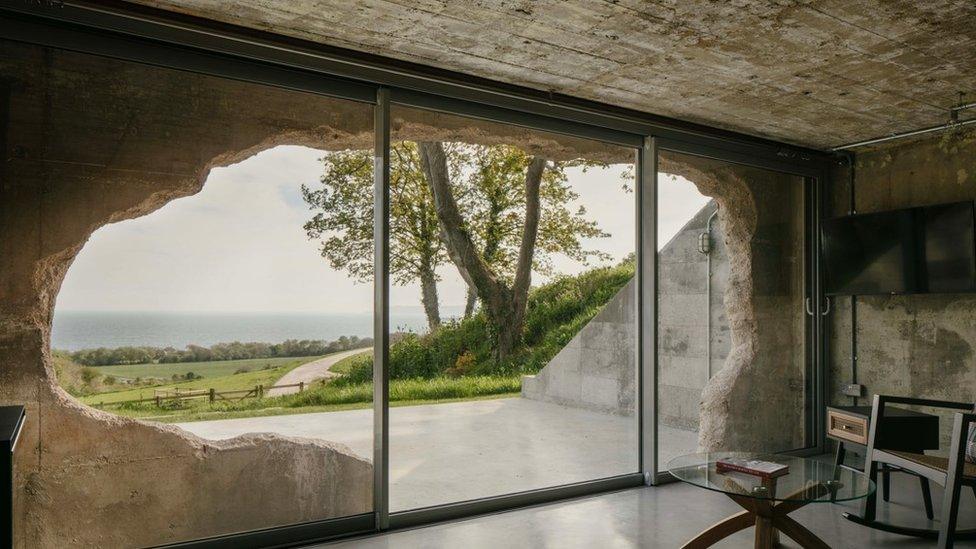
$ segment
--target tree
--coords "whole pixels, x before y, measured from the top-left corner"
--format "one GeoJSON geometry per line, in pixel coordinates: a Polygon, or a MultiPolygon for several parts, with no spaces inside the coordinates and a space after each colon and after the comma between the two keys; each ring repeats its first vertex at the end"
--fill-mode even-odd
{"type": "Polygon", "coordinates": [[[533,268],[548,269],[548,254],[560,251],[580,260],[597,253],[583,249],[579,239],[586,236],[606,236],[594,223],[584,219],[585,210],[581,209],[574,215],[565,206],[577,196],[566,186],[565,168],[571,164],[552,162],[541,156],[533,157],[514,147],[500,146],[482,148],[476,159],[476,168],[468,180],[476,183],[463,189],[477,197],[473,204],[470,197],[456,196],[445,146],[438,142],[420,142],[419,148],[444,241],[450,257],[469,286],[475,290],[494,332],[495,339],[494,352],[496,360],[504,360],[514,350],[521,338],[533,268]],[[461,214],[462,206],[468,217],[461,214]]]}
{"type": "MultiPolygon", "coordinates": [[[[321,188],[314,190],[302,185],[304,201],[317,213],[303,226],[309,238],[321,240],[321,253],[333,268],[346,271],[361,281],[371,281],[373,276],[373,159],[371,151],[342,151],[328,154],[322,160],[325,165],[321,188]]],[[[421,299],[430,329],[435,329],[441,322],[438,303],[436,269],[448,259],[438,235],[438,224],[432,201],[421,168],[416,143],[400,142],[391,146],[390,187],[390,271],[394,284],[403,285],[419,280],[421,288],[421,299]]]]}
{"type": "MultiPolygon", "coordinates": [[[[512,282],[515,278],[525,220],[526,188],[523,182],[530,157],[523,150],[507,145],[484,146],[478,145],[465,145],[468,174],[458,174],[454,168],[450,169],[451,185],[473,242],[485,263],[504,280],[512,282]]],[[[548,163],[539,188],[539,224],[531,267],[532,271],[545,275],[552,274],[551,257],[560,254],[584,263],[593,256],[608,257],[603,252],[584,249],[581,239],[607,236],[594,222],[585,219],[586,211],[581,205],[574,213],[567,205],[579,197],[567,184],[566,167],[581,166],[584,170],[593,164],[583,161],[548,163]]],[[[471,314],[477,294],[476,289],[466,277],[468,289],[465,317],[471,314]]],[[[449,159],[455,153],[447,143],[444,150],[449,159]]],[[[465,275],[457,257],[451,259],[465,275]]]]}
{"type": "MultiPolygon", "coordinates": [[[[558,253],[583,261],[602,252],[584,249],[580,239],[606,236],[594,222],[586,220],[583,207],[573,211],[567,206],[578,197],[566,183],[565,169],[576,165],[587,166],[585,162],[562,163],[548,162],[537,188],[529,192],[523,182],[531,157],[516,147],[501,145],[484,146],[459,143],[436,143],[441,152],[446,181],[462,212],[473,251],[501,283],[513,285],[517,277],[526,217],[525,205],[530,196],[537,204],[532,250],[526,257],[528,268],[547,275],[551,270],[551,255],[558,253]]],[[[483,298],[460,256],[451,246],[435,206],[429,175],[419,143],[399,142],[391,145],[390,185],[390,268],[394,283],[403,285],[418,281],[429,326],[436,329],[440,322],[437,294],[437,268],[451,260],[469,287],[466,314],[473,312],[475,297],[483,298]]],[[[321,252],[333,268],[344,270],[363,282],[373,279],[372,154],[367,151],[344,151],[327,154],[320,188],[302,187],[303,198],[316,213],[304,226],[308,236],[321,242],[321,252]]]]}

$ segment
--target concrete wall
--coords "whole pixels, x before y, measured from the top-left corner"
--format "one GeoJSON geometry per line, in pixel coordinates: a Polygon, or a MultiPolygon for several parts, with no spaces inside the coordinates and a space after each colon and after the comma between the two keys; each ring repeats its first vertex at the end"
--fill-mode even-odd
{"type": "Polygon", "coordinates": [[[70,263],[94,230],[105,224],[148,214],[173,199],[197,193],[213,166],[231,164],[277,142],[370,143],[370,108],[307,95],[297,102],[295,93],[0,42],[0,226],[0,404],[26,404],[27,424],[15,460],[15,522],[17,548],[137,547],[371,511],[372,465],[340,444],[262,434],[211,443],[170,426],[121,418],[83,406],[58,387],[51,363],[49,344],[54,299],[70,263]],[[263,116],[253,115],[259,105],[263,116]]]}
{"type": "MultiPolygon", "coordinates": [[[[93,232],[104,225],[148,214],[170,201],[199,192],[212,168],[233,164],[272,146],[291,144],[330,150],[372,146],[372,113],[368,105],[0,41],[0,152],[5,160],[0,165],[0,404],[22,403],[28,407],[28,422],[15,464],[16,547],[134,547],[369,511],[371,465],[335,443],[260,435],[213,444],[168,426],[121,418],[83,406],[59,388],[50,362],[50,329],[56,294],[71,262],[93,232]]],[[[790,294],[768,284],[771,267],[761,258],[772,253],[791,258],[789,242],[777,237],[786,221],[767,211],[765,204],[789,203],[777,178],[716,162],[661,158],[664,171],[688,178],[721,205],[721,220],[731,261],[726,302],[732,347],[725,365],[703,390],[701,440],[704,448],[761,446],[769,443],[766,433],[787,432],[792,420],[770,403],[783,404],[781,370],[791,366],[776,353],[793,343],[789,338],[756,329],[765,322],[781,328],[784,305],[790,294]]],[[[579,158],[610,162],[632,162],[633,150],[589,141],[417,110],[394,109],[393,138],[513,144],[556,160],[579,158]]]]}
{"type": "MultiPolygon", "coordinates": [[[[712,258],[711,331],[706,320],[706,289],[707,257],[698,251],[698,237],[705,229],[708,218],[717,210],[713,200],[699,211],[659,252],[659,357],[660,381],[659,420],[665,425],[693,430],[698,430],[701,393],[709,378],[705,337],[712,339],[711,366],[713,372],[720,371],[731,347],[729,327],[725,312],[724,297],[727,284],[729,263],[719,221],[714,220],[712,226],[712,258]]],[[[634,411],[636,370],[635,337],[636,294],[635,281],[631,280],[537,375],[522,377],[522,397],[623,415],[632,415],[634,411]]]]}
{"type": "Polygon", "coordinates": [[[719,215],[729,266],[725,305],[731,336],[731,349],[721,370],[715,373],[703,389],[699,417],[699,447],[709,450],[781,450],[803,446],[805,441],[805,361],[803,297],[803,181],[789,175],[666,152],[660,156],[661,171],[670,173],[672,163],[682,167],[681,175],[694,183],[701,193],[714,198],[719,205],[719,215]]]}
{"type": "MultiPolygon", "coordinates": [[[[857,296],[857,381],[865,385],[867,395],[888,394],[972,402],[976,397],[976,294],[928,294],[908,296],[857,296]]],[[[857,152],[855,168],[856,210],[860,213],[976,199],[976,131],[928,136],[924,139],[904,141],[857,152]]],[[[830,401],[848,405],[852,400],[841,393],[842,386],[852,382],[851,355],[851,297],[834,298],[829,346],[831,392],[830,401]]],[[[847,171],[838,167],[832,205],[833,215],[847,214],[850,188],[847,171]]],[[[949,418],[941,420],[944,450],[948,440],[949,418]]],[[[870,402],[860,398],[862,404],[870,402]]]]}
{"type": "MultiPolygon", "coordinates": [[[[15,515],[18,548],[53,547],[140,547],[227,533],[367,512],[372,508],[372,465],[340,445],[326,441],[293,439],[264,434],[217,442],[205,441],[173,427],[119,417],[85,407],[58,387],[51,363],[49,343],[54,301],[68,267],[92,233],[103,225],[149,214],[172,200],[198,193],[212,168],[229,165],[276,145],[302,145],[324,150],[371,148],[374,137],[371,105],[0,41],[0,214],[0,404],[26,404],[29,416],[16,460],[15,515]]],[[[588,158],[614,162],[633,161],[630,149],[416,110],[394,109],[393,139],[459,140],[480,143],[517,143],[530,152],[544,151],[552,159],[588,158]]]]}
{"type": "MultiPolygon", "coordinates": [[[[805,350],[802,185],[798,179],[759,170],[744,170],[727,166],[700,173],[695,183],[705,192],[720,197],[732,212],[719,212],[712,226],[711,300],[706,306],[707,257],[698,251],[698,238],[719,203],[712,201],[694,216],[659,252],[659,422],[668,426],[698,431],[702,424],[733,423],[737,426],[717,437],[713,427],[701,430],[702,445],[711,448],[781,450],[805,446],[805,350]],[[741,324],[736,343],[728,312],[752,316],[741,324]],[[738,268],[739,283],[733,287],[730,283],[733,264],[738,268]],[[724,403],[717,407],[704,393],[708,390],[724,403]],[[748,220],[752,226],[743,234],[734,229],[748,220]],[[729,397],[736,383],[742,383],[737,400],[729,397]],[[731,196],[738,185],[746,192],[735,201],[731,196]],[[711,339],[711,362],[707,361],[706,337],[711,339]],[[730,255],[730,242],[739,247],[730,255]],[[743,291],[748,291],[749,300],[743,300],[743,291]],[[708,330],[708,314],[713,319],[708,330]]],[[[523,377],[522,397],[620,414],[632,414],[636,371],[634,352],[635,292],[631,281],[538,375],[523,377]]],[[[666,160],[694,166],[699,160],[672,157],[666,160]]]]}
{"type": "Polygon", "coordinates": [[[659,420],[665,425],[694,430],[698,430],[701,393],[711,376],[721,370],[731,350],[730,330],[725,307],[725,296],[728,285],[729,262],[721,225],[717,217],[712,221],[711,236],[711,266],[709,271],[708,257],[699,251],[699,235],[705,231],[708,218],[716,211],[717,204],[713,200],[696,214],[659,252],[659,385],[659,420]],[[712,285],[709,299],[707,289],[709,276],[712,285]],[[711,350],[709,354],[706,338],[711,340],[711,350]],[[711,330],[708,320],[711,316],[711,330]]]}
{"type": "Polygon", "coordinates": [[[621,415],[633,415],[635,410],[636,390],[636,281],[632,278],[607,304],[537,375],[523,376],[521,395],[526,398],[621,415]]]}

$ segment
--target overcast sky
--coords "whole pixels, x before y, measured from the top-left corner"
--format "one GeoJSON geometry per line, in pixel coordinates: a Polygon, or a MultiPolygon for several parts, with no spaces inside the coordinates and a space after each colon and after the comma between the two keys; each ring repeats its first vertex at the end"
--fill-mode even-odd
{"type": "MultiPolygon", "coordinates": [[[[291,146],[271,149],[233,166],[213,170],[200,194],[173,201],[149,216],[105,226],[96,231],[71,266],[57,300],[58,311],[332,312],[353,313],[372,311],[372,286],[351,281],[345,273],[332,270],[318,252],[318,244],[308,240],[301,226],[312,216],[299,193],[301,184],[316,185],[322,169],[321,151],[291,146]]],[[[634,251],[634,194],[622,191],[621,165],[606,169],[570,170],[570,182],[588,213],[610,237],[587,243],[611,254],[614,262],[634,251]]],[[[660,243],[664,243],[707,202],[686,180],[663,177],[660,181],[660,243]]],[[[444,267],[439,288],[442,307],[463,306],[465,292],[453,268],[444,267]]],[[[409,286],[393,288],[391,305],[395,307],[418,307],[419,288],[409,286]]],[[[563,256],[554,261],[559,272],[574,273],[587,268],[563,256]]]]}

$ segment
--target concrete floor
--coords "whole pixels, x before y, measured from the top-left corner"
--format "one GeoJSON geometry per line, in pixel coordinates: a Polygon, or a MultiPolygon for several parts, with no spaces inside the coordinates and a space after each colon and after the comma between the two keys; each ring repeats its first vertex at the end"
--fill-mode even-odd
{"type": "MultiPolygon", "coordinates": [[[[386,534],[315,546],[322,549],[373,549],[396,548],[454,549],[545,548],[676,548],[710,525],[741,509],[723,495],[679,483],[659,487],[635,489],[386,534]]],[[[834,504],[810,504],[791,515],[835,549],[890,548],[906,549],[934,547],[936,543],[878,532],[850,523],[840,516],[843,511],[860,509],[857,503],[834,504]]],[[[894,523],[931,528],[924,516],[917,480],[902,473],[892,476],[892,503],[879,506],[879,518],[894,523]]],[[[963,494],[960,518],[963,527],[976,527],[976,502],[970,490],[963,494]]],[[[753,548],[753,529],[748,529],[715,545],[719,548],[753,548]]],[[[933,487],[937,517],[941,507],[941,490],[933,487]]],[[[974,542],[957,542],[956,548],[976,547],[974,542]]],[[[784,537],[783,547],[798,547],[793,541],[784,537]]]]}
{"type": "MultiPolygon", "coordinates": [[[[595,479],[637,471],[637,426],[634,418],[610,415],[521,398],[502,399],[390,408],[391,511],[404,510],[595,479]]],[[[346,444],[355,453],[371,460],[373,430],[371,410],[344,411],[186,423],[179,426],[204,438],[223,439],[246,433],[267,432],[296,437],[317,438],[346,444]]],[[[663,463],[674,456],[694,451],[698,436],[692,432],[667,428],[660,433],[663,463]]]]}

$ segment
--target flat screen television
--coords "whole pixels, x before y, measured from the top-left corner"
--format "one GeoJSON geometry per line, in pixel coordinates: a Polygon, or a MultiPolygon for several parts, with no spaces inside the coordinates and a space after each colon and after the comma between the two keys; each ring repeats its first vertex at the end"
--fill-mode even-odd
{"type": "Polygon", "coordinates": [[[951,293],[976,291],[976,216],[972,201],[850,216],[825,220],[822,224],[823,257],[826,294],[852,295],[924,293],[951,293]]]}

